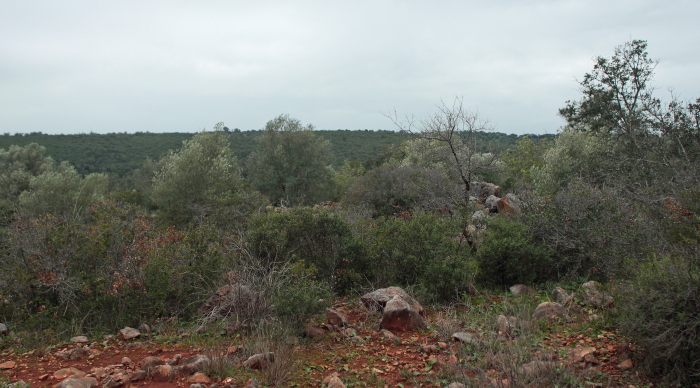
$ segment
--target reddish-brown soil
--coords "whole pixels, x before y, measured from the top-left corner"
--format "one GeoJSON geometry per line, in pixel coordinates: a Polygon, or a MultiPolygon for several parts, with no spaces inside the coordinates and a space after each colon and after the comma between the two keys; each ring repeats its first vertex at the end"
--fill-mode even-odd
{"type": "MultiPolygon", "coordinates": [[[[395,333],[400,339],[387,339],[376,329],[377,315],[369,315],[355,304],[343,303],[335,306],[348,316],[361,340],[351,340],[341,332],[331,332],[318,339],[303,339],[293,346],[294,367],[283,386],[308,387],[324,386],[323,380],[335,372],[348,387],[442,387],[460,378],[470,378],[482,385],[509,386],[508,373],[496,368],[472,368],[472,364],[476,359],[466,353],[459,342],[442,342],[432,330],[409,333],[395,333]]],[[[124,356],[133,361],[129,370],[135,369],[137,363],[147,356],[157,356],[166,361],[179,353],[183,360],[193,355],[205,353],[213,354],[241,344],[240,337],[222,337],[204,350],[201,345],[168,344],[156,342],[143,342],[139,345],[114,339],[94,342],[89,356],[79,360],[63,360],[56,356],[57,352],[83,346],[79,344],[65,344],[50,350],[35,350],[22,353],[11,350],[0,353],[0,363],[13,361],[15,366],[2,372],[13,381],[23,380],[35,387],[54,386],[60,380],[53,378],[53,373],[61,368],[73,367],[88,373],[95,368],[121,364],[124,356]]],[[[630,385],[648,385],[649,381],[642,378],[632,369],[626,369],[623,363],[635,350],[613,331],[600,331],[593,335],[577,332],[573,325],[562,324],[560,331],[544,335],[538,351],[552,355],[550,360],[559,362],[591,386],[626,387],[630,385]],[[567,361],[567,353],[580,346],[592,347],[596,350],[585,360],[567,361]]],[[[233,367],[231,386],[244,387],[248,378],[255,377],[263,383],[266,377],[256,371],[250,371],[239,365],[244,356],[239,354],[233,367]]],[[[185,376],[169,382],[157,383],[148,379],[127,384],[133,387],[190,387],[185,376]]],[[[218,379],[212,376],[212,382],[222,383],[220,375],[218,379]]],[[[432,312],[429,321],[436,316],[432,312]]],[[[504,343],[514,340],[505,338],[504,343]]]]}

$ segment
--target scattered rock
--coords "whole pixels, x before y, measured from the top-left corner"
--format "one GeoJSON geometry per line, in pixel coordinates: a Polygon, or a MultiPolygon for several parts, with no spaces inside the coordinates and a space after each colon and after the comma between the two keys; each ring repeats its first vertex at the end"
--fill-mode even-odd
{"type": "Polygon", "coordinates": [[[131,378],[130,380],[133,382],[144,380],[147,376],[146,370],[138,369],[132,373],[131,378]]]}
{"type": "Polygon", "coordinates": [[[136,329],[128,327],[124,327],[126,328],[120,330],[119,333],[119,337],[124,340],[129,340],[137,338],[142,334],[136,329]]]}
{"type": "Polygon", "coordinates": [[[381,311],[385,308],[386,304],[396,296],[398,296],[412,307],[417,312],[421,315],[425,314],[422,306],[402,289],[399,287],[387,287],[389,288],[379,289],[364,295],[360,298],[363,304],[369,309],[374,311],[378,310],[381,311]]]}
{"type": "Polygon", "coordinates": [[[596,347],[584,346],[577,346],[573,349],[567,353],[567,361],[573,363],[583,361],[587,355],[592,354],[596,351],[596,347]]]}
{"type": "Polygon", "coordinates": [[[211,360],[207,356],[203,355],[197,355],[188,359],[182,363],[182,365],[178,366],[176,370],[176,374],[180,376],[185,375],[189,375],[202,370],[209,366],[211,364],[211,360]]]}
{"type": "Polygon", "coordinates": [[[7,388],[29,388],[30,386],[31,385],[22,380],[21,380],[14,383],[9,384],[8,383],[7,388]]]}
{"type": "Polygon", "coordinates": [[[400,295],[396,295],[385,304],[384,309],[381,325],[380,323],[381,328],[389,330],[406,331],[412,331],[426,328],[426,324],[420,313],[400,295]]]}
{"type": "Polygon", "coordinates": [[[148,373],[150,374],[155,368],[156,367],[160,365],[166,364],[166,362],[159,358],[155,356],[148,356],[141,360],[140,365],[140,367],[148,373]]]}
{"type": "Polygon", "coordinates": [[[453,341],[465,343],[474,343],[474,338],[472,334],[464,332],[456,332],[451,337],[453,341]]]}
{"type": "Polygon", "coordinates": [[[327,311],[327,317],[328,323],[335,326],[343,327],[349,325],[349,321],[347,317],[339,311],[334,309],[328,308],[327,311]]]}
{"type": "Polygon", "coordinates": [[[166,364],[161,364],[163,365],[158,365],[154,367],[150,374],[152,380],[156,382],[169,382],[175,378],[175,371],[173,366],[166,364]]]}
{"type": "Polygon", "coordinates": [[[323,380],[324,384],[327,384],[327,388],[345,388],[345,386],[341,380],[340,379],[337,372],[334,372],[334,373],[328,376],[323,380]]]}
{"type": "Polygon", "coordinates": [[[13,361],[5,361],[7,362],[0,363],[0,369],[5,370],[12,369],[16,367],[16,363],[13,361]]]}
{"type": "Polygon", "coordinates": [[[366,342],[364,339],[364,338],[358,336],[354,336],[349,339],[349,340],[354,343],[361,345],[365,344],[366,342]]]}
{"type": "Polygon", "coordinates": [[[96,387],[98,384],[96,379],[92,377],[83,377],[81,378],[68,378],[55,385],[54,384],[54,388],[87,388],[96,387]]]}
{"type": "Polygon", "coordinates": [[[144,322],[138,326],[137,330],[141,332],[142,333],[146,333],[150,334],[151,333],[151,329],[149,325],[144,322]]]}
{"type": "Polygon", "coordinates": [[[267,353],[262,353],[254,355],[248,358],[242,365],[248,368],[260,370],[268,367],[274,362],[275,358],[275,354],[271,352],[265,352],[267,353]]]}
{"type": "Polygon", "coordinates": [[[211,379],[206,375],[200,372],[197,372],[187,378],[187,381],[191,383],[207,384],[211,382],[211,379]]]}
{"type": "Polygon", "coordinates": [[[165,362],[166,364],[171,365],[177,365],[180,361],[182,357],[182,355],[180,354],[175,354],[174,356],[165,362]]]}
{"type": "Polygon", "coordinates": [[[396,340],[400,340],[400,338],[392,333],[391,331],[385,329],[380,331],[383,337],[389,340],[396,341],[396,340]]]}
{"type": "Polygon", "coordinates": [[[89,342],[87,337],[85,336],[75,336],[70,339],[70,342],[77,343],[85,343],[89,342]]]}
{"type": "Polygon", "coordinates": [[[79,360],[83,358],[88,357],[90,354],[90,349],[86,348],[74,348],[68,352],[68,358],[71,360],[79,360]]]}
{"type": "Polygon", "coordinates": [[[510,336],[515,328],[518,322],[517,318],[513,316],[507,317],[503,315],[499,315],[497,319],[497,330],[502,333],[510,336]]]}
{"type": "Polygon", "coordinates": [[[5,336],[9,335],[9,331],[6,325],[2,323],[0,323],[0,335],[5,335],[5,336]]]}
{"type": "Polygon", "coordinates": [[[633,366],[632,360],[631,359],[627,359],[619,364],[618,367],[621,370],[628,370],[632,368],[633,366]]]}
{"type": "Polygon", "coordinates": [[[613,302],[611,297],[607,294],[601,292],[597,290],[597,284],[594,280],[581,284],[582,295],[583,299],[583,303],[592,307],[597,308],[606,308],[612,306],[613,302]]]}
{"type": "Polygon", "coordinates": [[[525,285],[521,284],[517,284],[515,285],[510,287],[509,289],[513,294],[517,296],[522,295],[528,295],[535,294],[535,290],[525,285]]]}
{"type": "Polygon", "coordinates": [[[485,200],[484,204],[486,208],[487,209],[488,209],[490,213],[497,213],[498,211],[498,201],[501,199],[495,195],[489,195],[485,200]]]}
{"type": "Polygon", "coordinates": [[[490,196],[499,196],[501,188],[493,183],[483,182],[471,182],[470,188],[470,192],[482,203],[490,196]]]}
{"type": "Polygon", "coordinates": [[[327,331],[323,329],[316,326],[310,324],[305,327],[304,332],[304,336],[308,338],[319,338],[325,335],[327,331]]]}
{"type": "Polygon", "coordinates": [[[445,388],[465,388],[467,387],[463,384],[458,382],[454,382],[450,384],[445,388]]]}
{"type": "Polygon", "coordinates": [[[513,194],[510,193],[497,201],[497,207],[498,213],[502,213],[506,214],[515,212],[519,212],[521,207],[521,202],[519,198],[513,194]]]}
{"type": "Polygon", "coordinates": [[[560,287],[557,287],[553,290],[552,295],[552,299],[556,302],[561,303],[559,304],[564,304],[568,303],[571,299],[571,297],[564,289],[560,287]]]}
{"type": "Polygon", "coordinates": [[[73,367],[68,367],[70,368],[65,368],[55,371],[53,375],[55,379],[63,379],[71,377],[77,378],[81,378],[86,376],[88,374],[84,372],[77,369],[73,367]]]}
{"type": "Polygon", "coordinates": [[[190,385],[190,388],[207,388],[206,385],[205,385],[201,383],[195,383],[190,385]]]}
{"type": "Polygon", "coordinates": [[[126,365],[128,365],[132,363],[132,360],[128,357],[123,357],[121,360],[121,364],[126,365]]]}
{"type": "Polygon", "coordinates": [[[566,315],[566,310],[563,306],[558,303],[554,302],[543,302],[537,306],[532,316],[536,319],[552,319],[566,315]]]}

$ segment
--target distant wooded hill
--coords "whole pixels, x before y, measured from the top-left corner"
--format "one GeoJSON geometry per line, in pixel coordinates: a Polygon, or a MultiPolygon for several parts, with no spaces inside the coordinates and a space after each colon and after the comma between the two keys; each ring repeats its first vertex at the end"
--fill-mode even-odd
{"type": "MultiPolygon", "coordinates": [[[[156,160],[170,150],[180,149],[183,141],[191,139],[194,133],[132,133],[53,135],[37,133],[0,136],[0,149],[6,149],[12,145],[24,146],[34,142],[47,148],[47,153],[57,161],[68,161],[82,174],[102,172],[118,176],[123,176],[142,166],[147,157],[156,160]]],[[[409,134],[383,130],[317,130],[316,134],[330,141],[336,159],[334,165],[339,167],[345,160],[365,162],[378,158],[390,148],[415,136],[409,134]]],[[[239,160],[244,160],[255,149],[256,141],[262,131],[236,131],[229,133],[231,147],[239,160]]],[[[489,150],[500,152],[514,145],[523,136],[511,135],[495,132],[480,133],[484,151],[489,150]]],[[[555,135],[530,135],[534,139],[550,138],[555,135]]]]}

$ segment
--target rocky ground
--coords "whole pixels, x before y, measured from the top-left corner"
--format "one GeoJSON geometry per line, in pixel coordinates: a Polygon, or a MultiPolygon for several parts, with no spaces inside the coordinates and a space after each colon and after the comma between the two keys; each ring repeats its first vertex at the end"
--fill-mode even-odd
{"type": "Polygon", "coordinates": [[[287,337],[267,342],[263,339],[253,340],[243,332],[221,330],[188,335],[167,333],[147,336],[127,329],[107,338],[74,337],[70,342],[54,347],[24,351],[9,349],[0,354],[0,366],[5,380],[20,388],[23,382],[35,387],[86,388],[93,386],[107,387],[244,387],[267,386],[312,387],[441,387],[478,386],[507,387],[530,386],[654,386],[651,382],[636,372],[632,358],[636,349],[613,329],[591,324],[600,312],[565,299],[558,303],[527,291],[519,295],[494,296],[482,295],[474,298],[474,302],[443,308],[425,309],[406,295],[384,295],[385,300],[340,300],[313,324],[306,327],[306,338],[287,337]]]}

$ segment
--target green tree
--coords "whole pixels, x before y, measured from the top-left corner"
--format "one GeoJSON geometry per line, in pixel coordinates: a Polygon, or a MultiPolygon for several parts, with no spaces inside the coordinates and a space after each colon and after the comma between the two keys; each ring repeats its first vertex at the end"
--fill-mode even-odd
{"type": "Polygon", "coordinates": [[[45,156],[46,148],[35,143],[22,147],[15,145],[10,146],[7,150],[0,148],[0,215],[5,216],[9,214],[16,208],[18,199],[21,193],[29,188],[30,181],[35,177],[55,166],[54,160],[51,157],[45,156]]]}
{"type": "Polygon", "coordinates": [[[64,161],[60,165],[32,178],[29,183],[29,188],[21,193],[19,199],[20,207],[25,214],[40,214],[49,213],[75,219],[83,216],[89,204],[102,200],[107,190],[108,178],[105,174],[90,174],[83,178],[69,163],[64,161]]]}
{"type": "Polygon", "coordinates": [[[323,199],[327,194],[332,173],[330,166],[332,159],[329,142],[315,136],[312,125],[303,126],[299,120],[291,118],[287,115],[281,115],[267,123],[262,136],[259,138],[257,148],[250,156],[248,160],[248,175],[253,187],[269,197],[272,202],[277,203],[283,202],[292,205],[312,203],[323,199]]]}
{"type": "Polygon", "coordinates": [[[229,145],[226,134],[222,131],[199,133],[190,140],[184,141],[181,149],[175,152],[171,152],[158,164],[162,165],[153,178],[152,201],[164,214],[168,221],[177,225],[185,224],[193,220],[201,221],[218,210],[218,207],[224,205],[242,192],[242,182],[237,161],[229,145]]]}

